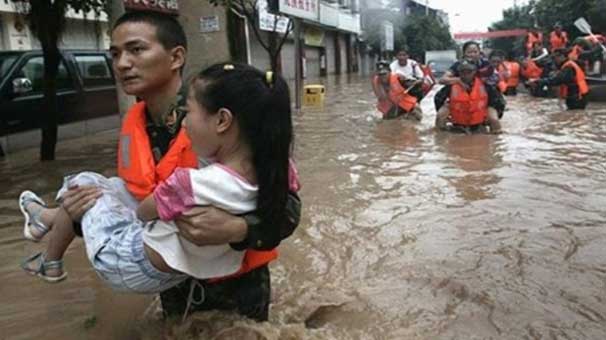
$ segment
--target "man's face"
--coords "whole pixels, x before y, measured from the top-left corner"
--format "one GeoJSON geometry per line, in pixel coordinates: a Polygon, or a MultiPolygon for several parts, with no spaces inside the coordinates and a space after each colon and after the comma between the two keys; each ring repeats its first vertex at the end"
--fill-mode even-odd
{"type": "Polygon", "coordinates": [[[555,26],[554,28],[556,32],[560,33],[561,31],[561,26],[555,26]]]}
{"type": "Polygon", "coordinates": [[[386,73],[379,74],[379,79],[380,79],[382,83],[386,84],[389,83],[389,73],[386,72],[386,73]]]}
{"type": "Polygon", "coordinates": [[[134,95],[144,99],[148,96],[153,95],[168,84],[179,71],[180,67],[174,62],[173,51],[166,50],[158,40],[155,27],[147,23],[141,22],[127,22],[115,28],[112,34],[112,40],[110,50],[112,57],[112,65],[117,78],[126,93],[130,95],[134,95]]]}
{"type": "Polygon", "coordinates": [[[472,84],[476,74],[476,70],[468,69],[464,69],[459,72],[461,80],[466,83],[468,84],[472,84]]]}
{"type": "Polygon", "coordinates": [[[494,56],[490,58],[490,63],[493,68],[497,68],[503,61],[504,60],[500,57],[498,56],[494,56]]]}
{"type": "Polygon", "coordinates": [[[405,52],[399,52],[396,57],[397,57],[398,63],[401,65],[406,65],[408,58],[408,54],[405,52]]]}

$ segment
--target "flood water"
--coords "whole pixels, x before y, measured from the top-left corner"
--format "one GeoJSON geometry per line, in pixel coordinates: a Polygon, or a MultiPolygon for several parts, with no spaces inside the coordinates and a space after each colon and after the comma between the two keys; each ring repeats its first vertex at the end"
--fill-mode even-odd
{"type": "Polygon", "coordinates": [[[271,266],[273,299],[269,322],[257,324],[226,313],[195,314],[186,325],[160,323],[151,297],[117,294],[102,285],[86,261],[81,239],[71,245],[65,261],[69,279],[51,286],[23,273],[18,267],[22,258],[45,246],[22,240],[22,219],[17,204],[18,193],[27,188],[38,192],[50,202],[63,174],[84,169],[114,174],[116,131],[60,143],[55,163],[37,163],[37,150],[18,151],[0,162],[0,278],[0,339],[123,339],[175,337],[211,339],[606,339],[606,105],[593,103],[584,111],[564,111],[555,99],[536,99],[523,94],[510,99],[502,123],[506,134],[495,136],[440,133],[433,131],[435,112],[430,97],[423,101],[425,120],[420,123],[398,120],[378,120],[368,79],[345,76],[328,80],[326,104],[323,109],[305,109],[295,116],[295,155],[301,176],[304,211],[300,227],[281,247],[281,258],[271,266]]]}

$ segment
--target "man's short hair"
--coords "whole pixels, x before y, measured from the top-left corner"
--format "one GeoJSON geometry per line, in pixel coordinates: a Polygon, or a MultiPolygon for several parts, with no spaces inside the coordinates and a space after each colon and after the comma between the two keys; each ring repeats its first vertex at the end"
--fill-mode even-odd
{"type": "Polygon", "coordinates": [[[406,50],[402,49],[403,50],[397,50],[399,51],[395,54],[397,55],[402,53],[408,55],[408,52],[406,50]]]}
{"type": "Polygon", "coordinates": [[[169,15],[151,11],[132,11],[124,14],[117,19],[112,29],[112,32],[121,25],[127,23],[146,23],[156,28],[156,36],[161,45],[167,50],[180,46],[187,49],[187,39],[183,28],[179,22],[174,17],[169,15]]]}

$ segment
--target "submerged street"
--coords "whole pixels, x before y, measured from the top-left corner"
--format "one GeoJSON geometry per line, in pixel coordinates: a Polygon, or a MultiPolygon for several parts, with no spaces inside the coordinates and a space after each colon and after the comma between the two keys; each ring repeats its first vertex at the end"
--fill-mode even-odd
{"type": "Polygon", "coordinates": [[[424,121],[381,120],[374,107],[375,101],[368,78],[343,76],[327,78],[325,107],[304,109],[295,115],[295,158],[301,178],[304,211],[299,229],[280,246],[281,257],[271,266],[273,299],[269,322],[258,324],[227,313],[215,312],[193,316],[190,322],[167,331],[158,320],[153,297],[117,294],[101,284],[87,260],[81,239],[69,248],[66,258],[67,281],[51,285],[27,275],[18,267],[22,259],[45,246],[26,241],[22,234],[23,219],[16,202],[21,190],[31,189],[51,203],[63,175],[85,169],[115,175],[117,130],[60,142],[55,162],[39,163],[37,149],[15,152],[0,161],[0,252],[0,270],[3,280],[0,290],[0,339],[105,339],[162,338],[164,331],[182,337],[229,339],[399,339],[606,339],[606,112],[606,104],[590,103],[585,111],[565,111],[555,99],[532,98],[525,94],[510,98],[502,122],[504,135],[468,135],[437,132],[433,129],[435,113],[431,96],[423,100],[424,121]]]}

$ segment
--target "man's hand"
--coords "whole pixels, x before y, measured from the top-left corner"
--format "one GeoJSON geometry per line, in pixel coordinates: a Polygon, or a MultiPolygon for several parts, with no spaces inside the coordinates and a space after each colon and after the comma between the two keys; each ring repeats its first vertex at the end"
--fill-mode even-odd
{"type": "Polygon", "coordinates": [[[461,78],[457,77],[454,83],[457,83],[463,87],[466,91],[470,91],[471,88],[470,85],[464,82],[463,82],[461,78]]]}
{"type": "Polygon", "coordinates": [[[210,206],[203,207],[195,207],[188,211],[183,213],[175,222],[179,229],[181,235],[186,239],[199,246],[210,245],[214,245],[240,242],[244,240],[248,231],[246,222],[242,217],[234,216],[223,210],[210,206]]]}
{"type": "Polygon", "coordinates": [[[65,209],[73,221],[80,222],[82,217],[86,211],[93,207],[97,200],[102,194],[101,190],[94,186],[76,186],[78,185],[69,187],[67,191],[62,196],[61,206],[65,209]]]}

